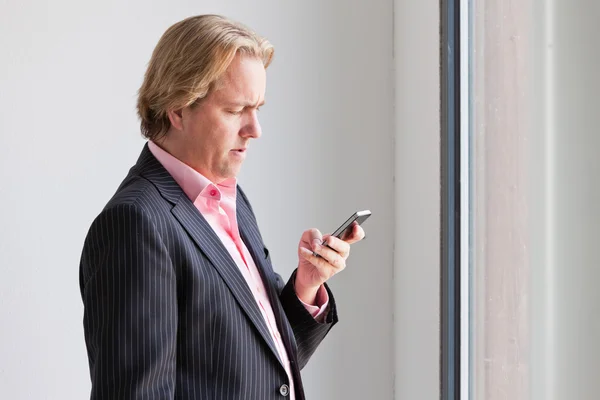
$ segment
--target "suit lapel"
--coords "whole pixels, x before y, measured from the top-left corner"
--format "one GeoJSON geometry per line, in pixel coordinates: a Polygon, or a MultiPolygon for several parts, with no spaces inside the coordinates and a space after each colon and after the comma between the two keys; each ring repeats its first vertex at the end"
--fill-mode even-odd
{"type": "Polygon", "coordinates": [[[276,321],[286,347],[288,358],[297,365],[297,345],[291,328],[279,299],[279,295],[272,283],[274,277],[268,276],[268,274],[272,274],[272,266],[268,265],[264,251],[264,245],[258,227],[248,204],[244,201],[244,197],[238,189],[237,202],[237,218],[241,236],[256,264],[268,292],[270,302],[277,321],[276,321]]]}
{"type": "Polygon", "coordinates": [[[219,238],[201,214],[170,175],[152,154],[146,144],[136,166],[142,175],[152,181],[164,198],[174,204],[171,212],[188,233],[192,239],[209,260],[220,275],[245,313],[257,329],[277,358],[281,361],[265,321],[259,309],[256,301],[238,267],[233,260],[219,238]]]}

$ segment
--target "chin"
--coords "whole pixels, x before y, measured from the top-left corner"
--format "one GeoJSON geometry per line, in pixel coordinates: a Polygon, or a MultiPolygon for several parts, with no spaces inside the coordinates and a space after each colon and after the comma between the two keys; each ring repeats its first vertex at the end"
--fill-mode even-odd
{"type": "Polygon", "coordinates": [[[220,177],[221,181],[223,181],[229,179],[236,178],[240,170],[240,168],[236,168],[238,169],[229,169],[222,171],[221,172],[220,177]]]}

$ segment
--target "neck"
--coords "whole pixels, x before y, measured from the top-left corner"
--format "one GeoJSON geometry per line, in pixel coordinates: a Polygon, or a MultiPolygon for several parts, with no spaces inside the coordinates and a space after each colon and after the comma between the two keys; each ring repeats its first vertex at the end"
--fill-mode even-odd
{"type": "Polygon", "coordinates": [[[157,141],[153,141],[156,145],[169,154],[190,167],[205,177],[213,183],[218,184],[226,179],[219,178],[200,168],[194,162],[193,154],[190,153],[189,146],[185,146],[177,141],[169,140],[168,135],[157,141]]]}

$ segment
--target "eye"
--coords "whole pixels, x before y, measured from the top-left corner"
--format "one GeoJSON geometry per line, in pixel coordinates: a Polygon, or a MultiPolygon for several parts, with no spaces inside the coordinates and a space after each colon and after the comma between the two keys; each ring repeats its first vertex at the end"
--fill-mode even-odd
{"type": "Polygon", "coordinates": [[[243,109],[238,109],[240,110],[228,110],[228,114],[229,113],[233,115],[240,115],[243,111],[243,109]]]}

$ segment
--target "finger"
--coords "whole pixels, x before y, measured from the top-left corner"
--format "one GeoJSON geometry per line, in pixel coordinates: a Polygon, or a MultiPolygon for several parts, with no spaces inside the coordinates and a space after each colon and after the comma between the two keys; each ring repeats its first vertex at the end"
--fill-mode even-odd
{"type": "Polygon", "coordinates": [[[338,238],[334,236],[328,235],[323,236],[323,246],[326,246],[334,250],[338,253],[345,259],[347,258],[350,252],[350,245],[349,243],[338,238]]]}
{"type": "MultiPolygon", "coordinates": [[[[317,254],[329,264],[339,272],[344,269],[346,265],[345,260],[347,257],[348,252],[344,253],[347,255],[345,255],[339,252],[332,248],[325,245],[320,245],[315,249],[315,253],[317,254]]],[[[342,242],[344,244],[349,247],[349,245],[342,242]]],[[[332,239],[329,237],[328,241],[332,239]]],[[[349,248],[347,249],[349,252],[349,248]]]]}
{"type": "Polygon", "coordinates": [[[314,255],[311,251],[305,248],[300,248],[300,255],[304,258],[314,266],[323,280],[325,281],[342,269],[337,269],[324,258],[323,257],[314,255]]]}
{"type": "Polygon", "coordinates": [[[362,227],[356,223],[353,227],[352,233],[349,238],[345,240],[347,243],[352,244],[364,239],[365,235],[365,233],[362,227]]]}
{"type": "Polygon", "coordinates": [[[320,245],[322,243],[323,237],[322,233],[317,229],[312,228],[304,232],[302,236],[302,240],[309,249],[313,249],[313,252],[316,245],[320,245]]]}

